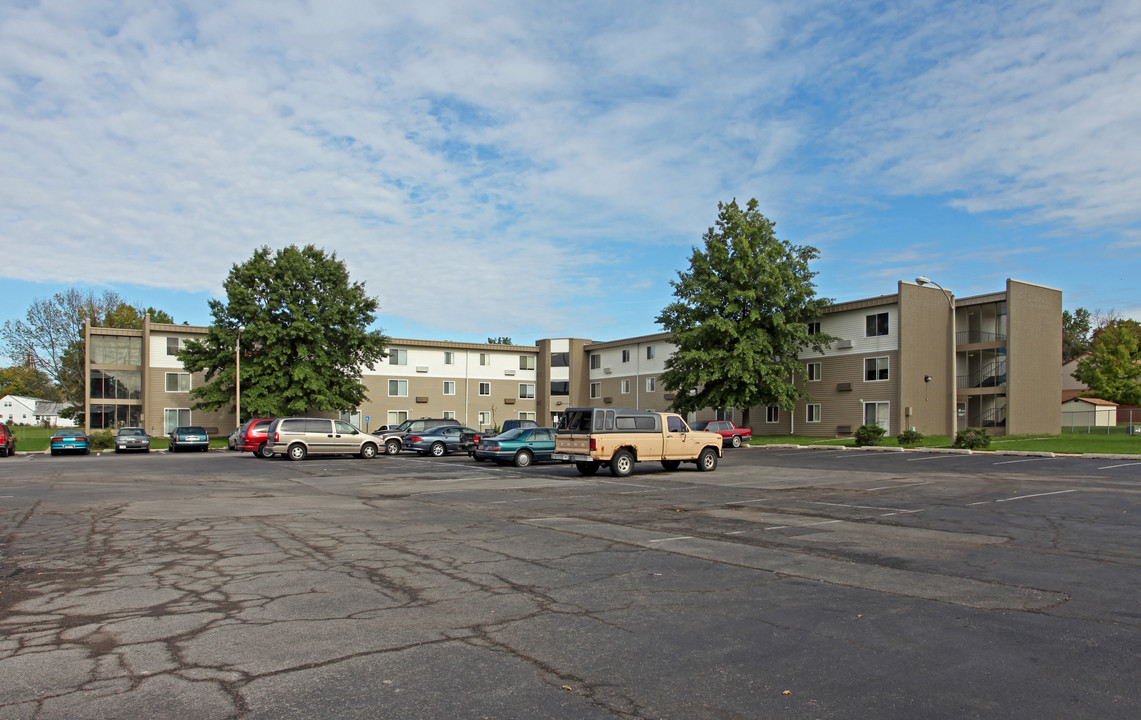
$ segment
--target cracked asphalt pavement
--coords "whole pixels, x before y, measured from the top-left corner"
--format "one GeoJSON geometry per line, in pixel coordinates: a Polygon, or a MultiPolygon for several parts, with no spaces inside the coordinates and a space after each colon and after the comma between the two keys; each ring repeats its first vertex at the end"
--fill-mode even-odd
{"type": "Polygon", "coordinates": [[[21,455],[0,460],[0,719],[169,718],[964,718],[1133,718],[1141,707],[1141,463],[1112,460],[746,448],[727,452],[717,472],[701,473],[689,464],[674,472],[643,462],[629,478],[581,477],[570,466],[550,464],[521,469],[474,462],[466,456],[272,459],[229,453],[65,456],[21,455]]]}

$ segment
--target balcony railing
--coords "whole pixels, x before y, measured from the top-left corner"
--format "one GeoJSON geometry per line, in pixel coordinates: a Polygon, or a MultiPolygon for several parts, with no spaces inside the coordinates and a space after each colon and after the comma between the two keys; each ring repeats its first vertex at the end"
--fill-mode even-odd
{"type": "Polygon", "coordinates": [[[981,369],[967,375],[961,375],[957,377],[957,388],[968,388],[997,387],[1006,385],[1006,362],[993,362],[981,369]]]}
{"type": "Polygon", "coordinates": [[[956,332],[956,342],[959,345],[1000,342],[1005,342],[1007,338],[1005,334],[973,330],[965,330],[956,332]]]}

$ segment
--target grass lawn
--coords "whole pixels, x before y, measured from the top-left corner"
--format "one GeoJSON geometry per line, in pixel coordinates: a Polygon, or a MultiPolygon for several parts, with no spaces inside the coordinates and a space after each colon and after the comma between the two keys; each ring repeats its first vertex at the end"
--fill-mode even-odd
{"type": "MultiPolygon", "coordinates": [[[[1059,435],[1008,436],[992,438],[989,450],[1042,451],[1071,454],[1097,453],[1118,454],[1141,454],[1141,436],[1084,434],[1063,434],[1059,435]]],[[[757,445],[785,444],[855,446],[854,438],[828,438],[797,436],[754,436],[749,444],[757,445]]],[[[919,447],[950,448],[953,440],[948,436],[926,436],[919,447]]],[[[898,447],[897,439],[893,436],[884,438],[882,445],[886,447],[898,447]]]]}

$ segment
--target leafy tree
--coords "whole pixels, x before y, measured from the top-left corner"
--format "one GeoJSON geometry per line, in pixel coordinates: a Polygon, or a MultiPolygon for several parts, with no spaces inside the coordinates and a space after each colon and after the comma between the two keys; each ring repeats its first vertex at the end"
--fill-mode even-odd
{"type": "Polygon", "coordinates": [[[126,303],[115,293],[108,291],[99,296],[90,291],[84,292],[73,288],[50,297],[33,300],[27,311],[25,320],[6,321],[0,331],[0,344],[8,356],[14,358],[30,358],[36,367],[44,372],[54,381],[58,382],[62,371],[62,356],[71,344],[81,338],[86,319],[96,323],[126,303]]]}
{"type": "Polygon", "coordinates": [[[791,411],[797,400],[808,397],[792,380],[801,367],[798,356],[806,347],[821,351],[835,339],[825,334],[808,335],[807,323],[818,320],[830,300],[816,297],[809,262],[819,256],[816,247],[793,245],[774,236],[774,223],[759,212],[754,198],[742,210],[735,200],[728,204],[719,203],[718,223],[704,234],[704,251],[694,247],[688,271],[678,271],[678,280],[671,282],[676,300],[661,311],[656,321],[671,334],[678,351],[666,361],[661,378],[662,386],[676,394],[671,407],[681,413],[706,408],[743,408],[742,424],[748,427],[750,407],[774,404],[791,411]]]}
{"type": "Polygon", "coordinates": [[[26,365],[17,365],[0,369],[0,396],[11,394],[56,401],[62,399],[58,388],[44,372],[32,366],[26,365]]]}
{"type": "Polygon", "coordinates": [[[204,341],[188,341],[178,357],[190,372],[205,370],[206,383],[191,391],[198,409],[215,410],[234,405],[236,351],[240,330],[242,415],[272,417],[316,411],[350,411],[365,401],[366,387],[359,381],[363,370],[384,357],[388,338],[379,331],[368,331],[379,303],[366,294],[363,284],[351,283],[344,263],[311,244],[301,248],[290,246],[275,252],[264,246],[242,265],[234,265],[224,285],[226,301],[210,300],[213,322],[204,341]]]}
{"type": "Polygon", "coordinates": [[[512,345],[513,343],[510,337],[504,336],[494,337],[496,338],[489,337],[486,343],[491,344],[512,345]]]}
{"type": "Polygon", "coordinates": [[[1063,327],[1062,332],[1063,341],[1062,348],[1062,359],[1063,363],[1069,362],[1086,352],[1090,344],[1089,336],[1092,328],[1090,311],[1079,307],[1072,314],[1068,311],[1063,311],[1062,318],[1063,327]]]}
{"type": "Polygon", "coordinates": [[[1141,324],[1131,320],[1115,320],[1096,331],[1088,354],[1079,360],[1073,374],[1074,378],[1086,384],[1090,391],[1084,395],[1095,397],[1125,405],[1141,405],[1141,324]]]}

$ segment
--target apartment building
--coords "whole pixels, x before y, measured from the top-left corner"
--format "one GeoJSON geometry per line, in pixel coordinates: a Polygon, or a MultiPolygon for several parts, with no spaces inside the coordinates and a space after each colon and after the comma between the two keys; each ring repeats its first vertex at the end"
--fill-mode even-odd
{"type": "MultiPolygon", "coordinates": [[[[896,293],[830,305],[809,330],[838,338],[824,353],[807,350],[799,356],[802,370],[793,379],[811,397],[790,411],[775,407],[752,408],[749,423],[755,434],[830,436],[851,434],[860,424],[878,423],[893,435],[911,427],[925,434],[948,434],[953,428],[986,427],[995,434],[1059,433],[1061,291],[1010,279],[1003,291],[963,298],[912,282],[899,282],[896,293]]],[[[567,407],[590,406],[666,410],[674,398],[659,382],[666,362],[676,349],[668,332],[609,341],[580,338],[545,338],[530,346],[392,339],[388,357],[362,373],[368,400],[346,417],[364,430],[421,417],[447,417],[484,431],[515,417],[553,425],[567,407]]],[[[201,373],[186,373],[175,357],[182,341],[206,336],[206,327],[148,323],[142,331],[88,327],[88,428],[141,425],[157,435],[179,424],[199,424],[224,434],[235,426],[233,413],[193,410],[188,391],[205,380],[201,373]]],[[[739,409],[711,408],[693,415],[693,419],[740,419],[739,409]]]]}

